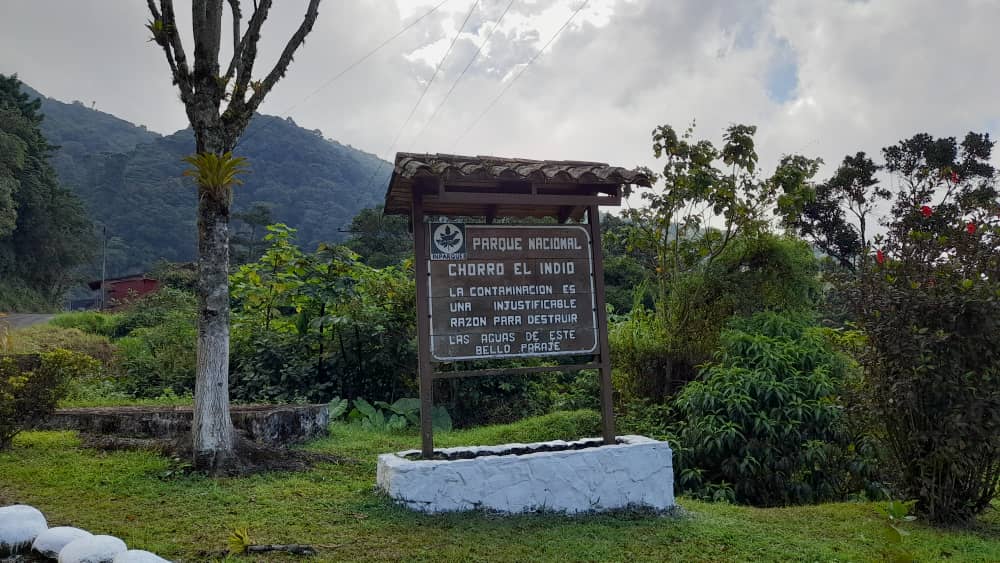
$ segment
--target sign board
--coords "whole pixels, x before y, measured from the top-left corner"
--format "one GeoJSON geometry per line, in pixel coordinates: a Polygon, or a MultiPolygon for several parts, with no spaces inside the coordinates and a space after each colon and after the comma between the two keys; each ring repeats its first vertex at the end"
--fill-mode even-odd
{"type": "Polygon", "coordinates": [[[598,353],[598,332],[592,245],[589,231],[581,226],[512,226],[448,223],[430,223],[428,227],[428,289],[430,317],[430,348],[433,360],[444,361],[589,354],[598,353]]]}

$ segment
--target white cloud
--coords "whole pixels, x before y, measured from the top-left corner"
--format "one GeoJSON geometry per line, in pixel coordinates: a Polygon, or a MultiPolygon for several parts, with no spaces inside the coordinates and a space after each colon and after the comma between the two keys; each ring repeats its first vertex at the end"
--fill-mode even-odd
{"type": "MultiPolygon", "coordinates": [[[[734,2],[719,0],[592,0],[560,37],[519,79],[498,103],[456,146],[455,142],[504,86],[581,4],[580,0],[517,0],[500,27],[445,106],[419,139],[413,139],[507,5],[508,0],[482,0],[395,150],[603,160],[621,165],[656,164],[651,157],[649,134],[655,125],[670,123],[681,129],[697,118],[697,135],[719,141],[725,125],[738,122],[759,125],[758,146],[767,169],[784,153],[797,152],[825,158],[829,168],[857,149],[876,154],[880,148],[919,131],[958,136],[969,130],[995,129],[1000,124],[998,38],[991,27],[1000,19],[1000,3],[972,0],[949,2],[897,0],[800,2],[793,0],[734,2]],[[779,62],[795,75],[787,97],[774,99],[771,81],[779,62]]],[[[324,2],[316,29],[262,110],[275,114],[289,114],[304,127],[321,129],[325,135],[390,158],[389,146],[474,1],[452,0],[342,78],[324,87],[332,76],[438,3],[430,0],[324,2]]],[[[169,80],[162,54],[146,38],[142,3],[124,2],[38,0],[5,5],[0,24],[0,72],[14,72],[51,97],[95,101],[98,108],[169,133],[187,124],[169,80]]],[[[300,19],[305,2],[279,2],[265,28],[260,73],[271,63],[300,19]]],[[[179,0],[178,13],[188,11],[179,0]]]]}

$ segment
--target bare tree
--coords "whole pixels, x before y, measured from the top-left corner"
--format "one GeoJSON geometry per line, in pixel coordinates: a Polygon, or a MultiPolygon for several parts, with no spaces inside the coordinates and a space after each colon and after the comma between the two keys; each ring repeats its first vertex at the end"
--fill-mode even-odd
{"type": "MultiPolygon", "coordinates": [[[[193,69],[189,64],[178,29],[172,0],[146,0],[153,19],[148,24],[153,41],[162,48],[194,133],[197,155],[213,154],[226,161],[254,113],[269,92],[284,75],[296,51],[303,43],[317,19],[320,0],[309,0],[302,22],[288,41],[274,67],[260,80],[252,80],[261,29],[272,6],[272,0],[254,0],[252,14],[243,30],[241,0],[227,0],[232,17],[233,55],[223,73],[219,63],[223,26],[224,0],[192,0],[194,51],[193,69]]],[[[229,471],[236,461],[233,430],[229,412],[228,380],[229,348],[229,231],[232,184],[211,186],[198,181],[198,284],[199,302],[197,372],[193,431],[195,467],[217,473],[229,471]]]]}

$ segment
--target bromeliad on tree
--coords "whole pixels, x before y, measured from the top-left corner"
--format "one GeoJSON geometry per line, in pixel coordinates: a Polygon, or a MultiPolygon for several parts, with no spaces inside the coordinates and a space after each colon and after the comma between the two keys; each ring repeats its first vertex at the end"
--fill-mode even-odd
{"type": "Polygon", "coordinates": [[[247,171],[245,167],[247,160],[243,157],[234,157],[230,151],[222,155],[211,153],[196,154],[184,158],[192,167],[184,172],[184,176],[192,176],[199,187],[203,188],[217,199],[231,201],[232,197],[232,187],[244,183],[237,176],[247,171]]]}

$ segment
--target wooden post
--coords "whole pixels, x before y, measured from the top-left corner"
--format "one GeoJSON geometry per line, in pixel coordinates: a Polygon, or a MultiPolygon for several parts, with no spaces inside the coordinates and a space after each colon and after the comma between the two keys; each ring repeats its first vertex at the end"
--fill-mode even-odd
{"type": "Polygon", "coordinates": [[[415,257],[415,272],[418,348],[418,369],[420,402],[421,454],[424,459],[430,459],[433,455],[433,432],[432,419],[433,397],[433,380],[430,356],[430,342],[429,277],[426,226],[423,209],[423,194],[414,190],[413,197],[412,216],[415,257]]]}
{"type": "Polygon", "coordinates": [[[614,444],[616,440],[613,402],[612,371],[608,338],[607,317],[605,291],[605,285],[603,277],[603,258],[599,211],[597,204],[593,204],[588,207],[587,215],[592,247],[594,274],[594,285],[596,296],[597,317],[600,360],[600,403],[601,407],[603,440],[605,444],[614,444]]]}

